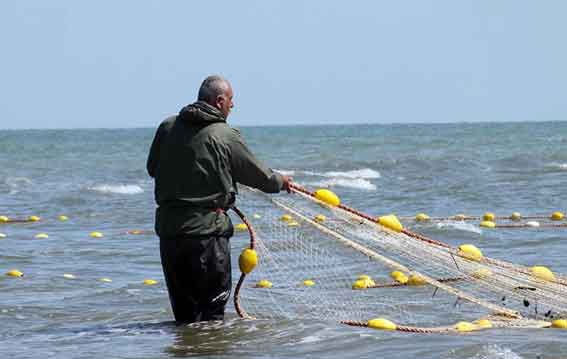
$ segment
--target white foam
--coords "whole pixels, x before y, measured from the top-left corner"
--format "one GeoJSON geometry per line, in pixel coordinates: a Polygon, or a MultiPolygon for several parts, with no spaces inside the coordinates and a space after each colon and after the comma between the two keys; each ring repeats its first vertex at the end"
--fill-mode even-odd
{"type": "Polygon", "coordinates": [[[19,187],[32,184],[32,182],[29,178],[23,177],[8,177],[5,179],[5,183],[9,186],[13,188],[19,187]]]}
{"type": "Polygon", "coordinates": [[[298,175],[319,177],[334,178],[343,178],[356,179],[360,178],[365,179],[374,179],[381,178],[381,174],[379,172],[369,168],[365,168],[361,169],[348,171],[337,171],[319,172],[296,170],[289,170],[277,169],[276,171],[284,175],[291,176],[298,175]]]}
{"type": "Polygon", "coordinates": [[[337,186],[353,188],[367,190],[372,191],[376,190],[377,187],[369,181],[361,178],[354,179],[336,178],[327,180],[314,182],[308,184],[313,186],[322,187],[332,187],[337,186]]]}
{"type": "Polygon", "coordinates": [[[369,168],[362,169],[349,171],[340,172],[342,171],[333,171],[327,172],[320,174],[321,176],[328,177],[350,178],[355,179],[361,178],[364,179],[376,179],[381,177],[381,174],[377,171],[373,170],[369,168]]]}
{"type": "Polygon", "coordinates": [[[502,347],[498,345],[487,345],[482,347],[481,351],[471,358],[476,359],[496,359],[500,358],[505,359],[520,359],[523,357],[512,351],[510,348],[502,347]]]}
{"type": "Polygon", "coordinates": [[[104,185],[99,185],[87,188],[90,190],[103,193],[124,194],[129,194],[127,195],[143,193],[143,189],[137,185],[112,185],[102,184],[104,185]]]}
{"type": "Polygon", "coordinates": [[[547,164],[546,163],[546,167],[547,167],[564,171],[567,171],[567,163],[562,163],[555,162],[547,164]]]}
{"type": "Polygon", "coordinates": [[[470,223],[466,223],[461,221],[450,221],[446,222],[440,222],[436,224],[437,228],[442,229],[444,228],[460,230],[461,231],[470,232],[478,234],[481,234],[482,232],[480,228],[470,223]]]}

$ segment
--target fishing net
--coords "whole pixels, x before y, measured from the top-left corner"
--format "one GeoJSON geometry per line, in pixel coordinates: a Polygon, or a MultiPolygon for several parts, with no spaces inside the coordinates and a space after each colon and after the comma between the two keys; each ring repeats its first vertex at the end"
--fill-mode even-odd
{"type": "Polygon", "coordinates": [[[255,240],[254,248],[258,255],[258,265],[251,273],[242,276],[234,300],[242,317],[262,318],[301,319],[324,321],[332,320],[355,326],[365,326],[414,332],[442,332],[478,330],[490,327],[545,327],[561,325],[564,321],[558,319],[567,317],[567,282],[564,276],[553,273],[544,267],[530,268],[486,257],[481,253],[452,247],[401,228],[388,228],[366,215],[343,205],[333,206],[316,199],[313,194],[296,186],[292,195],[268,196],[250,189],[242,189],[240,199],[252,213],[247,213],[249,226],[253,228],[255,240]],[[368,321],[374,318],[383,318],[387,321],[368,321]]]}

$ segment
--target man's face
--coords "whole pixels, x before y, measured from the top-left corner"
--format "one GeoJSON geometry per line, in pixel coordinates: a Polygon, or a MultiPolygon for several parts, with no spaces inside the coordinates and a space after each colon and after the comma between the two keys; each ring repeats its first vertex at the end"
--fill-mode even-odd
{"type": "Polygon", "coordinates": [[[227,81],[227,88],[224,92],[223,94],[218,96],[216,102],[216,107],[222,112],[226,119],[229,115],[231,110],[234,106],[233,99],[233,91],[231,85],[227,81]]]}

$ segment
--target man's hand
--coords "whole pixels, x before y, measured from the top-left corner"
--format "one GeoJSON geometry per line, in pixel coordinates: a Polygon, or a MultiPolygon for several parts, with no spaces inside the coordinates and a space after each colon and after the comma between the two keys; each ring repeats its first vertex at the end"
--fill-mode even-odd
{"type": "Polygon", "coordinates": [[[291,190],[292,177],[287,176],[283,175],[282,174],[283,180],[283,182],[282,189],[288,191],[286,192],[291,193],[292,189],[291,190]]]}

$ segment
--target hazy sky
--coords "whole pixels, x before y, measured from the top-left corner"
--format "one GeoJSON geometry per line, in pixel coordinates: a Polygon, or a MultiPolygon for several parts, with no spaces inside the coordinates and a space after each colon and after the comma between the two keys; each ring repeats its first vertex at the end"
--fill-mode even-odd
{"type": "Polygon", "coordinates": [[[55,1],[4,1],[0,3],[0,128],[154,127],[166,116],[195,100],[198,87],[205,76],[214,73],[224,74],[234,85],[236,107],[229,121],[235,125],[492,121],[538,121],[567,119],[567,1],[343,1],[322,0],[284,1],[55,1]]]}

